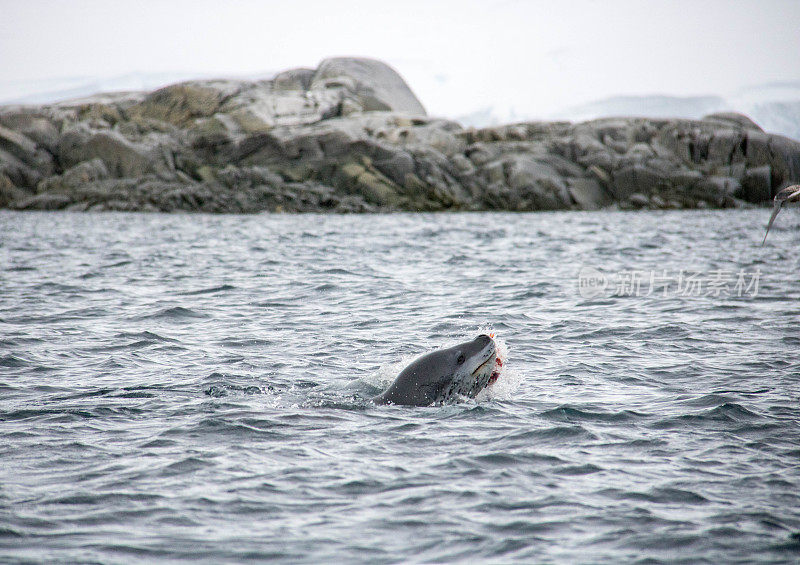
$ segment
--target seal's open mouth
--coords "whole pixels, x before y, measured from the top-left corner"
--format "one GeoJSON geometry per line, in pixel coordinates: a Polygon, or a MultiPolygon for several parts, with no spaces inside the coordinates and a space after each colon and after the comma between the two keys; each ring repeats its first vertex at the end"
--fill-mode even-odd
{"type": "Polygon", "coordinates": [[[502,361],[501,361],[500,357],[495,357],[495,364],[494,369],[488,381],[487,386],[494,384],[498,380],[499,376],[500,369],[503,365],[502,361]]]}
{"type": "Polygon", "coordinates": [[[503,364],[497,352],[496,348],[492,348],[491,354],[487,358],[487,359],[472,372],[473,377],[483,373],[491,366],[491,373],[485,387],[493,384],[498,380],[501,368],[503,364]]]}
{"type": "Polygon", "coordinates": [[[491,356],[484,362],[473,371],[472,374],[474,376],[481,371],[487,366],[489,362],[494,360],[495,359],[495,355],[494,354],[491,356]]]}

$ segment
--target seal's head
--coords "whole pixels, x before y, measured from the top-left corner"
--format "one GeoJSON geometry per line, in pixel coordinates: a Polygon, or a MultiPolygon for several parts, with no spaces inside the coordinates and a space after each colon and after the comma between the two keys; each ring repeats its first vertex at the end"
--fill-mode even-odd
{"type": "Polygon", "coordinates": [[[481,334],[472,341],[450,348],[451,354],[456,356],[455,362],[459,368],[454,374],[450,384],[446,388],[438,402],[446,402],[458,395],[473,398],[488,385],[496,371],[497,357],[497,350],[493,339],[487,335],[481,334]]]}
{"type": "Polygon", "coordinates": [[[438,350],[418,358],[402,371],[388,390],[381,395],[375,398],[375,402],[420,406],[447,402],[460,396],[473,398],[496,377],[498,364],[496,344],[489,335],[480,335],[473,340],[446,349],[438,350]]]}

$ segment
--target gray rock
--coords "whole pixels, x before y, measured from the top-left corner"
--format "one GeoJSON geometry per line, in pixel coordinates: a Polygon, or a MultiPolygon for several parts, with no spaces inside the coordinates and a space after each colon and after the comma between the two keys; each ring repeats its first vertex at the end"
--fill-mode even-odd
{"type": "Polygon", "coordinates": [[[741,193],[741,186],[738,180],[731,177],[709,176],[699,180],[692,191],[693,196],[700,200],[720,206],[729,198],[741,193]]]}
{"type": "Polygon", "coordinates": [[[16,201],[12,203],[11,207],[18,210],[57,210],[65,208],[73,202],[69,196],[61,194],[39,194],[16,201]]]}
{"type": "Polygon", "coordinates": [[[271,85],[274,91],[280,92],[289,91],[299,91],[303,92],[310,89],[315,73],[315,69],[303,68],[299,68],[282,72],[275,76],[271,85]]]}
{"type": "Polygon", "coordinates": [[[50,177],[43,180],[37,185],[37,193],[50,192],[56,192],[67,193],[72,192],[83,185],[108,178],[109,174],[105,164],[102,160],[96,158],[89,161],[82,162],[67,170],[63,174],[50,177]]]}
{"type": "Polygon", "coordinates": [[[708,146],[708,159],[713,162],[727,165],[739,161],[744,161],[745,157],[744,150],[746,147],[746,133],[739,131],[722,129],[717,131],[711,136],[708,146]]]}
{"type": "Polygon", "coordinates": [[[703,174],[699,170],[686,169],[682,167],[674,170],[669,173],[669,179],[671,184],[675,187],[684,191],[693,187],[703,178],[703,174]]]}
{"type": "Polygon", "coordinates": [[[341,58],[325,59],[319,66],[311,82],[310,90],[317,88],[335,88],[341,86],[353,90],[357,101],[364,111],[393,111],[424,116],[425,110],[419,101],[397,72],[385,63],[371,59],[341,58]]]}
{"type": "Polygon", "coordinates": [[[607,148],[596,136],[578,130],[573,137],[568,138],[568,152],[566,156],[571,159],[577,161],[590,155],[600,153],[607,154],[607,148]]]}
{"type": "Polygon", "coordinates": [[[620,157],[607,151],[596,151],[578,158],[577,162],[588,169],[594,168],[602,170],[607,177],[611,171],[619,167],[620,157]]]}
{"type": "Polygon", "coordinates": [[[773,187],[779,189],[786,185],[798,182],[800,179],[800,142],[778,135],[774,135],[769,138],[770,159],[769,163],[772,169],[773,187]]]}
{"type": "Polygon", "coordinates": [[[764,130],[750,118],[742,114],[731,112],[719,112],[707,115],[702,118],[703,121],[719,123],[726,125],[730,125],[732,124],[744,129],[750,129],[760,131],[764,130]]]}
{"type": "Polygon", "coordinates": [[[154,169],[152,157],[148,156],[146,150],[129,141],[117,132],[111,131],[93,132],[84,127],[77,127],[66,132],[59,141],[56,152],[63,167],[71,167],[81,162],[96,159],[102,160],[111,175],[121,177],[141,177],[154,169]]]}
{"type": "Polygon", "coordinates": [[[649,198],[643,194],[639,193],[633,193],[627,198],[631,205],[637,208],[641,208],[649,206],[650,202],[649,198]]]}
{"type": "Polygon", "coordinates": [[[11,155],[33,171],[38,175],[47,176],[53,173],[54,165],[52,157],[48,151],[42,147],[37,146],[35,142],[24,135],[4,127],[0,125],[0,151],[11,155]]]}
{"type": "Polygon", "coordinates": [[[602,208],[611,204],[612,199],[609,193],[603,188],[599,182],[593,179],[585,178],[567,178],[566,183],[570,195],[574,200],[580,209],[587,210],[594,210],[602,208]]]}
{"type": "Polygon", "coordinates": [[[772,177],[770,165],[764,165],[764,166],[747,169],[741,181],[741,190],[735,196],[752,203],[758,203],[770,200],[774,195],[772,188],[772,177]]]}
{"type": "Polygon", "coordinates": [[[167,122],[179,127],[185,127],[199,118],[208,118],[217,113],[223,101],[228,97],[236,93],[238,85],[231,81],[192,81],[173,85],[157,90],[150,94],[141,102],[130,107],[127,112],[130,117],[142,117],[167,122]]]}
{"type": "Polygon", "coordinates": [[[576,124],[565,122],[532,122],[465,130],[457,122],[427,117],[418,99],[392,68],[370,59],[328,59],[316,69],[293,69],[268,80],[248,81],[217,80],[184,82],[149,93],[111,93],[39,107],[0,107],[0,205],[47,208],[225,212],[290,211],[337,211],[495,209],[524,210],[619,207],[722,207],[768,201],[779,186],[800,180],[800,143],[765,133],[745,117],[723,114],[699,120],[631,118],[608,118],[576,124]]]}
{"type": "Polygon", "coordinates": [[[453,154],[450,159],[453,165],[460,174],[469,176],[472,175],[476,172],[476,169],[472,162],[462,154],[453,154]]]}
{"type": "Polygon", "coordinates": [[[642,164],[636,164],[614,171],[612,175],[612,184],[610,188],[613,197],[618,200],[625,200],[635,193],[649,194],[661,188],[667,187],[671,186],[670,179],[657,170],[642,164]]]}
{"type": "Polygon", "coordinates": [[[0,172],[0,208],[9,206],[12,203],[17,200],[21,200],[30,196],[28,192],[19,188],[4,174],[0,172]]]}
{"type": "Polygon", "coordinates": [[[570,206],[571,199],[564,180],[553,167],[526,156],[515,155],[503,163],[508,186],[521,197],[520,209],[551,210],[564,209],[570,206]]]}
{"type": "Polygon", "coordinates": [[[1,149],[0,150],[0,174],[6,176],[15,187],[33,189],[43,177],[41,173],[32,168],[13,155],[1,149]]]}
{"type": "Polygon", "coordinates": [[[0,125],[0,149],[4,150],[24,162],[34,162],[37,149],[36,143],[20,133],[13,131],[0,125]]]}
{"type": "Polygon", "coordinates": [[[55,125],[50,120],[34,110],[20,108],[18,109],[5,112],[0,111],[0,125],[13,131],[23,135],[48,151],[52,151],[59,137],[59,132],[55,125]]]}
{"type": "Polygon", "coordinates": [[[394,182],[398,184],[404,184],[407,175],[415,174],[415,162],[413,156],[407,151],[400,149],[396,149],[383,154],[378,158],[373,158],[373,162],[376,168],[394,182]]]}
{"type": "Polygon", "coordinates": [[[561,177],[555,169],[548,164],[539,161],[524,155],[513,155],[503,161],[504,176],[509,186],[513,189],[519,189],[533,185],[542,179],[550,179],[556,182],[562,182],[561,177]]]}
{"type": "Polygon", "coordinates": [[[756,167],[769,164],[771,160],[770,141],[770,136],[766,133],[752,130],[747,132],[745,136],[746,146],[745,151],[746,165],[749,167],[756,167]]]}

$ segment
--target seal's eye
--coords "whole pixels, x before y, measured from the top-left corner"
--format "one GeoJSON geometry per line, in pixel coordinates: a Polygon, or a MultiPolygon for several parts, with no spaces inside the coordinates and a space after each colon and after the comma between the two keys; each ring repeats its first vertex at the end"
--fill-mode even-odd
{"type": "Polygon", "coordinates": [[[460,353],[457,359],[457,364],[460,365],[464,363],[465,361],[465,357],[463,353],[460,353]]]}

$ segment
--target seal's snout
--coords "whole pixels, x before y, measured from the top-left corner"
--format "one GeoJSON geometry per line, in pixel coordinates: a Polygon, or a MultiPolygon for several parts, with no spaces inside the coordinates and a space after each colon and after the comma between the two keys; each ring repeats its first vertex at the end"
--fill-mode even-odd
{"type": "Polygon", "coordinates": [[[479,344],[480,346],[484,346],[488,344],[493,342],[492,338],[489,336],[485,334],[480,334],[475,340],[475,342],[479,344]]]}
{"type": "Polygon", "coordinates": [[[493,337],[485,334],[481,334],[472,341],[473,345],[477,350],[481,351],[485,354],[493,355],[496,350],[496,345],[494,341],[493,337]]]}

